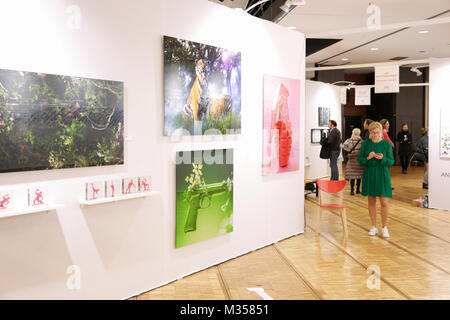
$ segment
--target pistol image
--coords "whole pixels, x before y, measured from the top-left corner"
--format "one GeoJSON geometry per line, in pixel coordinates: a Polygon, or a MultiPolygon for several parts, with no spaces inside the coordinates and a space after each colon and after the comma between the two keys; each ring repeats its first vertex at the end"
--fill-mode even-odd
{"type": "Polygon", "coordinates": [[[185,233],[196,231],[197,227],[197,221],[198,213],[200,209],[206,209],[210,207],[214,196],[218,196],[220,195],[227,194],[227,200],[225,204],[221,206],[221,210],[225,212],[229,205],[232,204],[232,181],[233,180],[229,179],[220,183],[210,184],[196,190],[191,191],[191,194],[188,201],[189,201],[188,213],[184,228],[185,233]]]}

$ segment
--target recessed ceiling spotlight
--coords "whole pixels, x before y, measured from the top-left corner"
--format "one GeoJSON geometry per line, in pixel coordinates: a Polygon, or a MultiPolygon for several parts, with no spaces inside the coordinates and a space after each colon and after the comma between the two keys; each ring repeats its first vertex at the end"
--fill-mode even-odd
{"type": "Polygon", "coordinates": [[[348,61],[350,59],[348,58],[343,58],[340,60],[344,61],[348,61]]]}
{"type": "Polygon", "coordinates": [[[422,34],[426,34],[430,32],[427,30],[422,30],[417,33],[422,34]]]}
{"type": "Polygon", "coordinates": [[[370,49],[372,50],[370,51],[377,51],[380,49],[375,47],[370,49]]]}

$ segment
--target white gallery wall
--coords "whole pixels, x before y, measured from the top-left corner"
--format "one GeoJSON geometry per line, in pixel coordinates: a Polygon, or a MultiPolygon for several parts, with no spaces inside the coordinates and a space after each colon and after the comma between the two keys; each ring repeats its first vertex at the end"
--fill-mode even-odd
{"type": "Polygon", "coordinates": [[[450,108],[450,93],[449,89],[450,79],[450,58],[442,59],[431,59],[430,64],[429,108],[429,182],[430,208],[448,210],[450,210],[450,201],[449,197],[450,185],[450,159],[445,159],[440,157],[441,153],[441,118],[446,115],[449,120],[450,108]]]}
{"type": "MultiPolygon", "coordinates": [[[[322,82],[307,80],[306,83],[306,111],[305,118],[307,119],[306,123],[305,140],[305,160],[306,164],[305,171],[305,177],[308,179],[316,179],[331,176],[331,170],[329,164],[329,160],[325,160],[320,158],[321,145],[318,143],[311,144],[311,129],[328,129],[328,127],[319,127],[319,107],[328,108],[330,109],[330,120],[335,120],[338,124],[338,129],[342,132],[341,114],[340,93],[340,87],[322,82]]],[[[342,175],[342,162],[339,160],[339,171],[342,175]]]]}
{"type": "MultiPolygon", "coordinates": [[[[109,299],[126,298],[279,240],[304,231],[303,170],[269,177],[262,176],[263,74],[301,79],[301,141],[305,141],[305,110],[304,71],[305,40],[302,34],[203,0],[32,0],[2,0],[0,4],[0,26],[4,31],[0,53],[0,68],[123,81],[125,86],[126,151],[125,166],[0,174],[0,187],[13,185],[16,189],[42,183],[47,184],[54,202],[65,206],[54,212],[0,219],[0,299],[32,298],[37,299],[59,298],[64,299],[96,298],[109,299]],[[218,137],[186,137],[181,140],[163,136],[163,61],[162,44],[163,34],[242,52],[242,134],[238,136],[218,137]],[[173,162],[175,150],[234,148],[234,233],[175,250],[175,166],[173,162]],[[84,196],[84,182],[151,174],[154,190],[162,192],[160,196],[83,208],[78,203],[84,196]],[[70,290],[66,284],[73,279],[71,265],[79,267],[81,281],[79,290],[70,290]],[[80,29],[71,29],[66,22],[74,22],[69,5],[80,7],[80,29]]],[[[304,148],[300,147],[300,168],[304,167],[304,148]]]]}

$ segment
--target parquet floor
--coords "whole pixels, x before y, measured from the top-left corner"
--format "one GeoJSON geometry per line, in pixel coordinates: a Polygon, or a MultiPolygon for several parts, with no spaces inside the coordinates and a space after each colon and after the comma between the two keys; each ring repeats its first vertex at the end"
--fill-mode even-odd
{"type": "MultiPolygon", "coordinates": [[[[305,204],[306,225],[305,234],[290,238],[273,245],[229,261],[133,298],[138,299],[238,300],[242,299],[257,300],[263,298],[247,288],[263,288],[265,293],[274,299],[310,299],[450,299],[450,212],[420,208],[413,205],[412,200],[425,195],[427,191],[422,189],[423,168],[410,168],[408,175],[402,175],[400,167],[392,167],[391,172],[394,189],[394,197],[390,201],[390,215],[388,226],[392,237],[387,240],[366,235],[371,225],[367,210],[367,199],[359,195],[349,196],[349,187],[345,192],[349,233],[349,239],[344,239],[340,218],[337,212],[328,211],[323,214],[319,238],[315,234],[315,218],[318,210],[315,196],[310,196],[305,204]],[[378,286],[374,286],[373,276],[368,269],[380,271],[378,286]]],[[[378,225],[381,220],[378,214],[378,225]]]]}

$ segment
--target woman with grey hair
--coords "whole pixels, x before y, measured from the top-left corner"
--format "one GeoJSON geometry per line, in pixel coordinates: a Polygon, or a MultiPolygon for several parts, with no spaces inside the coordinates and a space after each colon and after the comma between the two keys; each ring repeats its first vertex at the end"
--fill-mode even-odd
{"type": "Polygon", "coordinates": [[[358,157],[361,146],[363,141],[360,135],[362,130],[355,128],[352,132],[352,137],[346,140],[343,145],[343,149],[348,152],[348,160],[345,172],[345,179],[350,181],[351,191],[351,196],[355,195],[354,188],[356,179],[356,194],[360,194],[360,190],[362,175],[365,167],[358,162],[358,157]]]}

